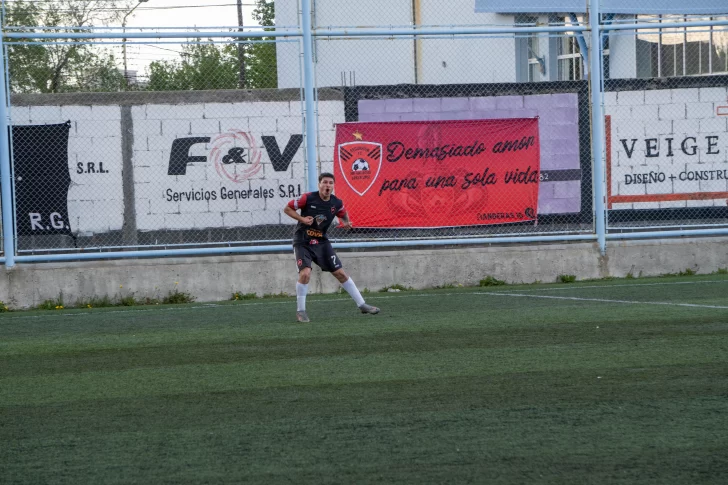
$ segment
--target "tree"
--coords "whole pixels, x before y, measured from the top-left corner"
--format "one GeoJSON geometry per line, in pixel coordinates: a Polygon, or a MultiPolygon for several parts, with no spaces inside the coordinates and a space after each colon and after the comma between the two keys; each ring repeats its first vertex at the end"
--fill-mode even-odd
{"type": "Polygon", "coordinates": [[[235,89],[237,85],[239,64],[236,51],[233,45],[227,44],[221,46],[211,43],[202,43],[198,38],[196,42],[190,42],[182,46],[181,61],[156,61],[151,63],[149,67],[149,82],[147,89],[153,91],[197,90],[222,89],[235,89]]]}
{"type": "MultiPolygon", "coordinates": [[[[8,47],[9,86],[12,93],[52,93],[78,91],[118,91],[125,87],[124,77],[117,67],[112,53],[94,46],[78,42],[68,38],[56,39],[31,38],[33,45],[24,40],[4,39],[8,47]]],[[[132,0],[52,0],[41,2],[29,0],[17,0],[11,3],[6,1],[4,27],[20,27],[12,31],[32,33],[46,31],[50,27],[70,26],[65,29],[53,29],[52,32],[89,32],[91,26],[108,24],[119,19],[130,6],[132,0]]]]}
{"type": "MultiPolygon", "coordinates": [[[[224,89],[238,89],[238,85],[240,64],[236,42],[221,44],[209,40],[203,43],[198,39],[184,45],[180,60],[172,61],[158,61],[150,63],[148,90],[157,91],[224,89]]],[[[245,76],[245,89],[277,88],[276,45],[271,36],[263,38],[240,38],[244,42],[245,76]]],[[[274,1],[256,0],[256,7],[253,12],[253,17],[260,25],[272,30],[275,24],[274,1]]]]}
{"type": "MultiPolygon", "coordinates": [[[[277,63],[275,37],[265,37],[259,42],[248,45],[248,54],[246,57],[246,77],[248,86],[256,88],[277,88],[277,63]]],[[[253,17],[261,26],[270,27],[264,30],[274,30],[275,22],[275,5],[274,1],[260,0],[256,0],[256,7],[253,11],[253,17]]]]}

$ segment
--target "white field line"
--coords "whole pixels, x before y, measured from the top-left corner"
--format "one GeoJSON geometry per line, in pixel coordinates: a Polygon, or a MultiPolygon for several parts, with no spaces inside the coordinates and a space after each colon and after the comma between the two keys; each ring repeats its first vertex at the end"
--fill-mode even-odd
{"type": "Polygon", "coordinates": [[[682,307],[701,308],[724,309],[728,309],[728,306],[708,305],[683,303],[679,303],[652,301],[644,301],[622,300],[611,299],[591,298],[587,298],[560,296],[530,294],[499,292],[477,292],[473,294],[481,295],[500,296],[518,297],[563,300],[582,301],[609,303],[634,304],[647,305],[677,306],[682,307]]]}
{"type": "MultiPolygon", "coordinates": [[[[111,310],[100,312],[94,310],[52,313],[52,315],[68,317],[81,316],[93,314],[98,317],[108,314],[126,313],[130,314],[156,312],[170,312],[206,309],[210,308],[259,306],[284,304],[291,305],[290,299],[285,301],[269,301],[229,304],[209,303],[170,308],[166,307],[160,308],[151,307],[147,309],[131,308],[120,310],[111,310]]],[[[704,281],[682,282],[603,285],[577,286],[553,288],[525,289],[520,291],[541,291],[572,290],[586,288],[614,288],[644,286],[656,286],[684,284],[728,283],[728,280],[708,280],[704,281]]],[[[524,294],[513,294],[506,291],[492,291],[494,292],[452,293],[438,293],[437,296],[460,296],[465,294],[518,296],[529,297],[572,299],[578,300],[581,298],[569,297],[553,297],[524,294]]],[[[660,302],[645,302],[595,299],[585,299],[581,300],[641,304],[649,304],[717,308],[722,309],[728,307],[660,302]]],[[[365,300],[384,300],[394,298],[409,298],[432,297],[432,294],[424,294],[404,292],[396,295],[367,296],[365,300]]],[[[10,320],[47,318],[51,313],[39,315],[24,315],[0,317],[0,322],[10,320]]],[[[317,303],[338,302],[349,300],[349,296],[320,300],[316,299],[308,301],[317,303]]]]}
{"type": "Polygon", "coordinates": [[[643,283],[625,284],[603,285],[589,285],[567,286],[552,288],[542,288],[524,289],[521,291],[552,291],[573,290],[582,289],[605,288],[618,288],[629,287],[652,286],[690,285],[703,284],[713,284],[728,283],[728,279],[723,280],[715,280],[693,281],[675,282],[643,283]]]}

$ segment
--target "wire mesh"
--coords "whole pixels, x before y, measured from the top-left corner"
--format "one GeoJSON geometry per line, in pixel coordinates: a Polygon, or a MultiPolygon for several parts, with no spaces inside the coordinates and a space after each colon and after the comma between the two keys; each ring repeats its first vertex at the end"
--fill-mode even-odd
{"type": "MultiPolygon", "coordinates": [[[[337,175],[337,192],[348,206],[355,230],[331,229],[330,236],[337,241],[452,239],[498,236],[595,233],[590,89],[603,89],[604,98],[608,231],[727,225],[728,175],[728,28],[724,25],[693,26],[690,22],[721,22],[727,17],[604,15],[603,26],[650,22],[656,28],[603,32],[601,46],[591,46],[588,35],[566,29],[563,33],[523,31],[527,27],[584,25],[581,13],[475,14],[471,6],[450,10],[425,2],[338,2],[313,1],[315,113],[306,113],[303,93],[304,49],[302,37],[219,38],[221,30],[188,31],[174,39],[141,39],[125,28],[124,39],[103,37],[97,29],[98,39],[74,39],[57,30],[56,37],[5,41],[11,108],[15,229],[19,253],[274,244],[290,241],[294,221],[281,212],[287,202],[310,190],[308,167],[337,175]],[[354,25],[386,28],[435,26],[455,32],[463,26],[505,26],[513,32],[440,35],[362,35],[354,25]],[[142,70],[128,64],[141,45],[178,50],[178,57],[148,61],[142,70]],[[602,56],[604,86],[590,86],[588,55],[602,56]],[[316,140],[306,140],[307,123],[316,124],[316,140]],[[307,160],[307,143],[315,144],[316,161],[307,160]],[[346,36],[326,34],[341,25],[349,30],[346,36]],[[662,27],[668,21],[685,25],[662,27]]],[[[302,24],[297,1],[278,0],[275,7],[275,23],[289,27],[302,24]]]]}
{"type": "Polygon", "coordinates": [[[334,146],[329,132],[321,143],[320,171],[338,173],[350,205],[366,212],[395,212],[388,222],[376,224],[366,215],[351,214],[354,224],[370,226],[351,233],[336,232],[341,240],[358,238],[467,237],[490,235],[525,235],[593,231],[591,164],[589,137],[588,84],[583,80],[558,81],[557,72],[537,64],[538,79],[533,78],[533,69],[515,69],[519,63],[528,64],[526,45],[543,44],[544,51],[557,46],[558,37],[509,35],[503,36],[478,35],[445,37],[426,36],[364,39],[350,38],[317,39],[317,85],[340,84],[345,93],[346,124],[338,125],[334,146]],[[353,186],[356,175],[344,163],[357,163],[357,158],[346,160],[341,156],[342,144],[358,141],[382,145],[382,161],[373,161],[380,170],[371,172],[371,187],[353,186]],[[519,125],[508,120],[536,120],[535,141],[538,147],[536,160],[523,156],[528,152],[517,149],[524,137],[519,125]],[[476,157],[443,155],[439,150],[481,144],[485,150],[476,157]],[[389,159],[397,157],[397,146],[431,151],[429,156],[397,159],[397,170],[389,159]],[[413,210],[440,222],[436,224],[410,220],[413,210]],[[527,185],[537,193],[532,203],[524,189],[527,185]],[[488,184],[472,183],[474,179],[488,179],[488,184]],[[468,131],[469,140],[459,134],[468,131]],[[373,133],[384,133],[378,139],[373,133]],[[492,120],[502,120],[500,126],[492,120]]]}
{"type": "Polygon", "coordinates": [[[638,16],[632,21],[656,25],[653,29],[611,32],[611,78],[605,82],[606,142],[608,227],[612,231],[665,227],[723,226],[728,224],[728,93],[728,30],[725,25],[690,26],[694,22],[725,21],[728,17],[715,17],[675,15],[638,16]],[[667,23],[678,25],[659,27],[667,23]]]}
{"type": "MultiPolygon", "coordinates": [[[[170,247],[279,241],[290,239],[289,220],[281,220],[281,209],[288,198],[305,190],[306,174],[303,145],[303,109],[300,89],[277,89],[275,43],[267,41],[236,43],[190,39],[181,47],[188,55],[176,62],[166,61],[152,64],[144,81],[137,80],[127,90],[111,92],[38,93],[12,95],[12,112],[18,251],[149,247],[170,247]],[[244,55],[244,69],[239,68],[241,50],[244,55]]],[[[300,80],[300,63],[279,67],[300,80]]],[[[299,51],[299,42],[286,41],[299,51]]],[[[10,72],[14,71],[11,51],[10,72]]]]}

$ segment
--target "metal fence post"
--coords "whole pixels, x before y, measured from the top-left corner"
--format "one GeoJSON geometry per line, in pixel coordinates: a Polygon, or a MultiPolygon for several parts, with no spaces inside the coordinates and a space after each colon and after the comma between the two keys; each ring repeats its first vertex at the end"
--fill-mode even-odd
{"type": "Polygon", "coordinates": [[[601,43],[599,0],[590,0],[589,21],[591,40],[590,73],[590,94],[591,98],[593,170],[594,192],[595,225],[600,253],[604,255],[606,251],[606,235],[605,188],[604,143],[605,134],[604,127],[604,116],[602,104],[602,63],[603,55],[601,43]]]}
{"type": "Polygon", "coordinates": [[[302,7],[303,57],[304,85],[306,136],[307,180],[307,191],[315,191],[317,187],[317,133],[315,119],[315,92],[313,68],[313,54],[312,19],[311,0],[302,0],[302,7]]]}
{"type": "Polygon", "coordinates": [[[2,99],[0,103],[0,189],[2,193],[2,210],[3,244],[6,268],[15,266],[15,248],[14,225],[12,196],[10,148],[9,130],[10,126],[9,113],[7,102],[9,95],[6,80],[7,68],[4,43],[0,37],[0,57],[2,68],[0,75],[0,95],[2,99]]]}

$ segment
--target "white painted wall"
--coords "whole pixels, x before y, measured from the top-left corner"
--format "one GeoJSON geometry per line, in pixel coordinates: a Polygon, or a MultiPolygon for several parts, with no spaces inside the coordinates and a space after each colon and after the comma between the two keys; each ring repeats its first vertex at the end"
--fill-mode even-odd
{"type": "Polygon", "coordinates": [[[11,119],[13,125],[30,125],[59,124],[71,120],[71,128],[69,134],[68,165],[71,181],[68,198],[68,211],[72,233],[99,233],[121,229],[123,222],[122,154],[121,147],[121,110],[119,106],[12,106],[11,111],[11,119]],[[83,173],[79,173],[78,163],[83,167],[83,173]],[[89,163],[93,163],[93,173],[89,169],[89,163]],[[100,168],[107,173],[99,173],[100,168]]]}
{"type": "MultiPolygon", "coordinates": [[[[315,43],[316,81],[318,86],[401,84],[406,83],[433,84],[488,82],[515,82],[515,45],[513,39],[495,38],[458,37],[415,41],[410,38],[348,40],[340,39],[317,39],[315,43]],[[416,67],[415,54],[416,48],[420,53],[421,65],[416,67]]],[[[333,0],[314,0],[314,23],[319,26],[367,26],[371,27],[402,26],[410,27],[414,22],[412,0],[372,0],[365,2],[333,0]]],[[[422,25],[476,25],[512,22],[514,17],[488,13],[475,13],[472,0],[453,0],[445,3],[432,0],[419,0],[422,25]]],[[[291,67],[298,65],[300,58],[300,44],[277,44],[279,87],[297,87],[302,84],[297,70],[291,67]]],[[[276,5],[276,25],[289,25],[298,23],[299,0],[277,0],[276,5]]]]}
{"type": "MultiPolygon", "coordinates": [[[[281,216],[281,208],[289,199],[288,186],[306,191],[305,145],[299,146],[286,172],[275,171],[261,140],[261,136],[275,136],[280,151],[284,150],[292,135],[303,134],[300,100],[289,101],[173,104],[142,104],[132,107],[133,137],[132,157],[137,228],[142,231],[241,227],[294,222],[281,216]],[[234,182],[217,169],[210,156],[215,139],[230,130],[248,133],[260,152],[261,170],[249,178],[234,182]],[[210,136],[210,143],[192,146],[189,155],[206,157],[206,162],[189,164],[185,175],[168,176],[171,148],[175,139],[192,136],[210,136]],[[185,194],[216,193],[208,200],[186,200],[185,194]],[[231,190],[251,192],[244,198],[222,198],[231,190]],[[255,197],[255,190],[267,190],[272,197],[255,197]],[[170,200],[170,194],[182,194],[181,200],[170,200]]],[[[720,206],[726,204],[726,196],[704,197],[706,193],[728,193],[728,176],[717,176],[718,172],[728,175],[728,116],[718,116],[718,111],[728,114],[728,88],[719,87],[685,89],[605,92],[605,113],[611,117],[611,191],[614,196],[694,194],[693,199],[628,202],[615,202],[612,208],[641,209],[654,208],[720,206]],[[650,172],[664,174],[665,180],[658,183],[628,183],[628,177],[650,172]],[[697,180],[707,172],[713,179],[697,180]]],[[[86,235],[122,229],[124,209],[122,170],[122,123],[120,106],[12,106],[12,124],[47,124],[71,121],[68,170],[72,179],[67,200],[72,233],[86,235]],[[92,163],[96,170],[87,170],[92,163]]],[[[318,170],[332,170],[336,125],[344,121],[343,101],[319,101],[318,106],[318,170]]],[[[228,166],[232,174],[241,173],[247,166],[228,166]]],[[[442,98],[455,104],[458,98],[442,98]]]]}
{"type": "MultiPolygon", "coordinates": [[[[292,135],[303,134],[300,101],[179,104],[175,105],[145,104],[132,107],[133,137],[132,157],[137,228],[141,231],[244,227],[268,224],[294,223],[292,219],[281,217],[283,205],[290,199],[289,185],[297,192],[306,190],[305,144],[301,144],[286,171],[275,171],[261,137],[274,136],[282,153],[292,135]],[[260,171],[248,178],[234,182],[213,164],[211,152],[217,138],[231,130],[247,133],[260,154],[260,171]],[[191,146],[189,155],[206,157],[206,162],[188,164],[185,175],[168,175],[171,148],[175,139],[185,137],[211,137],[210,143],[191,146]],[[209,194],[206,200],[193,200],[198,193],[209,194]],[[239,191],[237,198],[222,197],[231,191],[239,191]],[[256,197],[263,190],[273,197],[256,197]]],[[[12,123],[17,125],[62,123],[70,119],[72,124],[69,140],[69,170],[71,177],[68,202],[71,231],[76,234],[88,235],[122,229],[124,209],[122,170],[122,126],[120,106],[21,106],[11,108],[12,123]],[[93,163],[96,173],[90,173],[86,168],[93,163]],[[84,173],[78,173],[78,163],[84,168],[84,173]],[[97,173],[102,163],[104,173],[97,173]]],[[[343,101],[319,101],[319,149],[325,163],[333,158],[334,124],[344,121],[343,101]]],[[[241,174],[249,165],[226,165],[230,175],[241,174]]],[[[235,146],[249,147],[238,138],[235,146]]]]}
{"type": "Polygon", "coordinates": [[[728,108],[719,111],[719,106],[728,106],[728,90],[724,87],[613,92],[605,93],[605,114],[611,116],[611,188],[613,196],[654,196],[654,200],[613,203],[615,209],[644,209],[724,206],[728,201],[728,116],[720,116],[719,112],[728,112],[728,108]],[[635,175],[652,174],[664,180],[647,183],[635,183],[635,175]]]}

